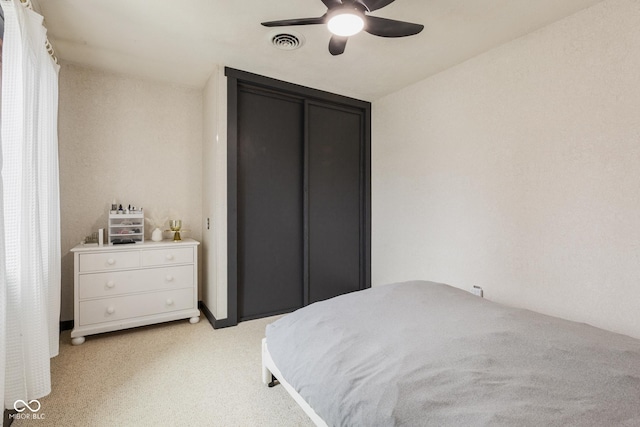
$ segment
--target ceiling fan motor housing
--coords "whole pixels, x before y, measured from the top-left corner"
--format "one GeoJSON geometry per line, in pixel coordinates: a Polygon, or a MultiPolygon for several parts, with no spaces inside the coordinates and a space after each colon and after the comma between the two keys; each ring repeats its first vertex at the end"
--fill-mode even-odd
{"type": "Polygon", "coordinates": [[[347,3],[341,6],[329,10],[326,15],[328,27],[331,33],[340,36],[346,37],[354,35],[360,32],[365,27],[365,12],[366,8],[361,4],[357,2],[347,3]]]}

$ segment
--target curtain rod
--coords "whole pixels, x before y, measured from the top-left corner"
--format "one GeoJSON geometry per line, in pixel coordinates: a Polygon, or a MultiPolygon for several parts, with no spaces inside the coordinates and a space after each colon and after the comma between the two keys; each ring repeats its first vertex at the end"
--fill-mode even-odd
{"type": "MultiPolygon", "coordinates": [[[[47,38],[45,38],[45,48],[56,64],[58,64],[58,59],[52,46],[47,36],[47,38]]],[[[20,0],[20,1],[24,6],[33,11],[35,11],[31,0],[20,0]]]]}

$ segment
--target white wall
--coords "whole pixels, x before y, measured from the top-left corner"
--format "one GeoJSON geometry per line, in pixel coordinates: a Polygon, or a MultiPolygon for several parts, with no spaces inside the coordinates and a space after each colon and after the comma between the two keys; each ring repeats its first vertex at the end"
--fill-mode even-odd
{"type": "Polygon", "coordinates": [[[218,125],[218,103],[217,72],[210,77],[205,86],[203,96],[203,145],[202,149],[203,165],[202,205],[203,209],[202,215],[204,223],[201,250],[202,257],[201,261],[202,267],[202,288],[201,299],[210,311],[218,298],[215,278],[216,264],[215,227],[213,223],[215,208],[215,153],[218,125]],[[209,219],[209,228],[207,229],[207,219],[209,219]]]}
{"type": "MultiPolygon", "coordinates": [[[[189,230],[183,235],[200,240],[202,232],[202,94],[200,90],[137,79],[68,64],[62,64],[60,75],[59,116],[59,142],[61,205],[62,273],[62,299],[61,320],[73,319],[73,257],[69,250],[92,232],[107,225],[108,210],[113,197],[125,204],[131,203],[144,208],[146,217],[169,217],[182,219],[184,228],[189,230]]],[[[146,230],[146,238],[150,238],[150,230],[146,230]]]]}
{"type": "Polygon", "coordinates": [[[209,231],[205,227],[203,231],[203,258],[205,266],[203,271],[202,300],[217,320],[226,319],[227,315],[227,228],[226,157],[226,80],[223,67],[218,67],[211,76],[204,88],[203,131],[203,157],[204,161],[203,180],[203,217],[204,223],[209,217],[210,223],[209,231]]]}
{"type": "Polygon", "coordinates": [[[640,30],[640,0],[608,0],[373,103],[373,285],[408,279],[422,279],[445,282],[468,290],[475,284],[484,287],[486,298],[640,337],[640,30]]]}

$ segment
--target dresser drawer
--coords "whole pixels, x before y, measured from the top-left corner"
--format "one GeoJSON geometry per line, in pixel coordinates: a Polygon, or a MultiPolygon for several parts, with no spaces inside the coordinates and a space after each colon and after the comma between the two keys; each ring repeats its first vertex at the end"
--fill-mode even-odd
{"type": "Polygon", "coordinates": [[[194,289],[182,289],[175,290],[100,299],[79,302],[80,326],[109,322],[138,317],[153,315],[157,315],[168,312],[194,308],[194,289]]]}
{"type": "Polygon", "coordinates": [[[114,296],[132,293],[168,289],[190,288],[194,287],[194,266],[173,266],[150,269],[85,274],[79,275],[78,291],[80,299],[114,296]]]}
{"type": "Polygon", "coordinates": [[[142,252],[142,266],[158,266],[175,264],[192,263],[194,262],[194,250],[191,248],[171,248],[152,250],[142,252]]]}
{"type": "Polygon", "coordinates": [[[79,272],[85,272],[100,271],[120,269],[139,267],[140,263],[140,259],[139,252],[135,251],[119,251],[117,252],[81,254],[79,256],[79,272]]]}

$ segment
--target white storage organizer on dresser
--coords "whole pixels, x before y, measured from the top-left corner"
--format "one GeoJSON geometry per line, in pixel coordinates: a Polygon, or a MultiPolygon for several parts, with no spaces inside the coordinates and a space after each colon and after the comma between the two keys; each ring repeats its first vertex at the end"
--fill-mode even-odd
{"type": "Polygon", "coordinates": [[[71,250],[74,254],[74,328],[71,333],[72,344],[78,345],[83,343],[87,335],[118,330],[186,318],[196,324],[199,320],[199,311],[197,305],[197,247],[200,243],[192,239],[184,239],[178,242],[171,241],[149,242],[138,244],[103,246],[78,245],[71,250]]]}
{"type": "Polygon", "coordinates": [[[109,214],[108,243],[113,244],[118,242],[129,241],[135,243],[144,243],[144,214],[141,212],[122,214],[109,214]]]}

